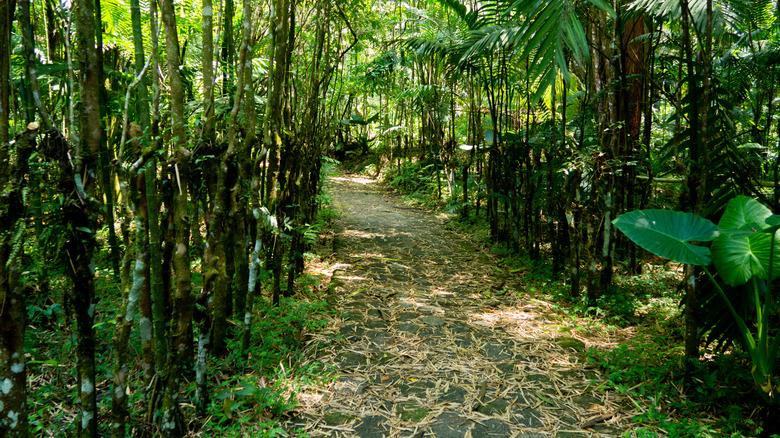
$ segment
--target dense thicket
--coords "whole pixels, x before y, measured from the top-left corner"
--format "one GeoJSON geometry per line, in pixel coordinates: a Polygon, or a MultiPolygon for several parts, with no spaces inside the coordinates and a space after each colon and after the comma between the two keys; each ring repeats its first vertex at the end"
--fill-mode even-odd
{"type": "MultiPolygon", "coordinates": [[[[0,436],[30,436],[26,403],[27,316],[35,309],[62,309],[74,326],[78,409],[75,434],[93,437],[103,425],[96,398],[95,349],[112,348],[111,434],[118,437],[131,431],[140,415],[166,436],[182,436],[188,428],[180,403],[184,376],[195,375],[194,407],[201,414],[209,403],[209,358],[226,354],[228,340],[239,339],[243,352],[250,350],[255,301],[265,291],[274,304],[294,293],[320,200],[322,162],[327,155],[341,160],[374,152],[374,169],[429,188],[434,201],[448,204],[464,218],[485,217],[493,240],[537,260],[549,256],[553,275],[566,275],[572,296],[596,303],[621,264],[627,273],[639,271],[638,251],[616,233],[611,221],[623,212],[654,204],[717,217],[728,200],[741,193],[757,198],[777,212],[780,207],[777,99],[778,4],[767,0],[606,2],[602,0],[386,2],[311,0],[272,0],[266,3],[142,1],[41,2],[0,0],[0,317],[0,436]],[[96,312],[108,312],[115,323],[112,342],[95,338],[96,312]],[[119,295],[95,296],[101,265],[119,285],[119,295]],[[148,388],[147,413],[129,409],[126,393],[140,386],[148,388]],[[133,332],[140,338],[140,352],[129,348],[133,332]],[[140,364],[142,376],[131,375],[140,364]]],[[[686,350],[696,359],[705,330],[728,337],[721,312],[700,312],[700,302],[715,305],[692,267],[686,268],[686,350]]]]}

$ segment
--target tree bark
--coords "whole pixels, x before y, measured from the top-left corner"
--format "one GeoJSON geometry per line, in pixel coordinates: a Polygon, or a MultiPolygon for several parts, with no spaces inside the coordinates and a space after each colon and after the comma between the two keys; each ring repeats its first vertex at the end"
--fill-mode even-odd
{"type": "MultiPolygon", "coordinates": [[[[251,69],[246,69],[244,82],[245,92],[244,104],[245,124],[245,137],[239,153],[239,171],[241,180],[250,181],[249,200],[251,204],[255,227],[254,231],[255,239],[251,246],[246,273],[246,293],[243,305],[237,299],[236,310],[241,310],[241,317],[243,322],[241,340],[241,357],[246,359],[251,341],[252,312],[255,295],[259,287],[258,272],[260,268],[260,258],[264,249],[262,240],[266,229],[262,203],[262,185],[261,181],[263,176],[260,172],[259,162],[264,159],[264,154],[258,154],[257,159],[253,161],[250,158],[252,149],[257,141],[256,135],[257,129],[256,118],[255,95],[251,77],[251,69]]],[[[247,42],[247,62],[251,62],[254,51],[254,41],[250,38],[247,42]]],[[[245,17],[251,8],[251,0],[244,0],[243,4],[245,17]]],[[[249,240],[245,236],[243,241],[249,240]]],[[[238,202],[233,204],[239,206],[238,202]]],[[[241,276],[236,280],[241,280],[241,276]]]]}
{"type": "Polygon", "coordinates": [[[285,79],[288,67],[287,63],[288,59],[286,47],[290,25],[291,0],[274,0],[270,20],[270,31],[271,41],[269,45],[269,58],[271,62],[269,73],[269,90],[267,96],[266,118],[265,122],[266,130],[265,139],[268,151],[268,166],[265,199],[265,204],[275,217],[275,227],[266,227],[265,233],[269,236],[271,241],[268,255],[269,269],[273,274],[273,304],[278,305],[281,292],[280,280],[281,276],[283,249],[280,233],[283,226],[282,208],[279,201],[278,186],[280,171],[281,152],[286,143],[283,110],[285,95],[285,79]]]}
{"type": "Polygon", "coordinates": [[[172,302],[172,312],[169,354],[167,358],[161,429],[164,436],[169,437],[184,436],[185,431],[178,413],[178,394],[180,390],[180,384],[185,365],[191,360],[187,355],[191,350],[192,339],[190,338],[193,306],[189,252],[190,216],[188,194],[191,152],[188,148],[188,141],[184,115],[184,92],[180,69],[179,45],[175,11],[173,0],[161,0],[162,21],[165,33],[168,79],[171,92],[170,100],[172,143],[174,154],[173,183],[173,205],[174,243],[172,262],[174,273],[175,292],[172,302]]]}
{"type": "MultiPolygon", "coordinates": [[[[688,114],[690,139],[689,158],[688,162],[690,163],[686,180],[686,186],[687,190],[683,192],[681,200],[685,210],[698,214],[697,208],[701,207],[699,201],[702,170],[700,166],[702,143],[700,132],[700,114],[698,102],[698,97],[700,92],[693,56],[693,44],[691,40],[690,17],[691,13],[688,0],[680,0],[682,15],[682,41],[684,61],[687,69],[688,95],[693,97],[690,101],[688,114]]],[[[685,270],[686,293],[685,302],[685,354],[688,361],[686,365],[686,381],[692,370],[691,362],[699,360],[699,347],[700,341],[698,319],[699,307],[695,266],[686,265],[685,270]]]]}
{"type": "Polygon", "coordinates": [[[252,152],[256,142],[256,113],[252,66],[254,55],[254,29],[251,22],[253,11],[251,2],[243,1],[244,21],[242,25],[243,33],[243,43],[246,47],[246,57],[244,61],[243,78],[243,106],[245,135],[243,141],[237,141],[236,150],[237,167],[239,178],[235,180],[231,192],[231,202],[230,221],[233,225],[236,240],[234,295],[235,300],[234,313],[239,320],[243,319],[248,308],[251,310],[251,305],[248,301],[249,275],[250,265],[248,237],[248,200],[251,196],[246,189],[246,182],[251,183],[253,175],[252,152]]]}
{"type": "MultiPolygon", "coordinates": [[[[126,426],[129,415],[126,396],[129,389],[129,339],[136,311],[144,307],[149,308],[151,303],[145,303],[149,298],[149,241],[147,229],[146,180],[145,173],[148,169],[135,175],[131,195],[134,205],[134,215],[136,227],[135,234],[135,262],[133,267],[131,288],[124,295],[122,308],[117,317],[117,323],[113,341],[114,345],[114,387],[112,393],[112,421],[111,425],[112,437],[117,438],[125,437],[126,431],[126,426]]],[[[150,346],[152,339],[152,323],[147,314],[140,321],[142,342],[144,353],[144,368],[153,365],[146,356],[152,352],[150,346]]],[[[148,383],[151,377],[147,375],[150,370],[144,369],[144,380],[148,383]]]]}
{"type": "Polygon", "coordinates": [[[97,410],[95,384],[95,346],[94,331],[95,309],[94,262],[95,238],[97,231],[97,216],[99,205],[97,198],[98,160],[102,135],[101,115],[99,97],[99,72],[100,66],[95,38],[95,16],[94,5],[88,1],[75,4],[76,39],[77,57],[80,61],[79,78],[81,100],[79,104],[79,141],[74,143],[77,160],[71,161],[65,151],[60,151],[60,166],[61,178],[60,189],[64,196],[63,217],[69,221],[67,240],[64,246],[69,274],[73,282],[73,288],[67,292],[75,310],[77,329],[77,378],[80,410],[77,419],[77,437],[97,437],[97,410]]]}
{"type": "MultiPolygon", "coordinates": [[[[4,170],[0,175],[0,186],[6,188],[0,202],[0,258],[0,307],[0,381],[4,381],[0,397],[0,436],[14,438],[30,436],[26,399],[27,395],[26,380],[27,373],[24,346],[26,319],[25,290],[20,278],[21,262],[23,254],[22,243],[25,225],[25,212],[22,193],[26,185],[27,161],[34,149],[38,123],[30,123],[27,128],[16,140],[15,147],[12,154],[9,138],[9,125],[7,115],[0,110],[0,159],[4,170]],[[12,162],[8,161],[11,156],[15,156],[12,162]]],[[[0,97],[0,108],[9,108],[7,99],[9,80],[7,65],[0,64],[0,97]]],[[[9,34],[4,26],[0,25],[0,42],[8,40],[9,34]]],[[[7,13],[6,5],[0,3],[0,14],[7,13]]]]}

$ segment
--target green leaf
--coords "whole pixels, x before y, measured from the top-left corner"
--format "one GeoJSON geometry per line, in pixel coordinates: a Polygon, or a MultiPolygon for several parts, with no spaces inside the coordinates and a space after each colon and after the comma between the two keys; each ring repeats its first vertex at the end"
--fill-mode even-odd
{"type": "Polygon", "coordinates": [[[707,266],[710,262],[710,250],[706,247],[694,245],[688,242],[695,241],[710,241],[718,235],[717,226],[707,219],[688,213],[654,209],[652,210],[639,210],[623,214],[614,220],[613,224],[636,244],[654,254],[676,262],[702,266],[707,266]]]}
{"type": "Polygon", "coordinates": [[[611,5],[604,0],[589,0],[593,5],[605,12],[607,12],[610,17],[610,18],[614,19],[616,18],[616,14],[614,10],[611,5]]]}
{"type": "Polygon", "coordinates": [[[766,228],[761,232],[772,234],[780,229],[780,215],[772,215],[764,221],[769,226],[766,228]]]}
{"type": "Polygon", "coordinates": [[[253,397],[262,391],[261,390],[244,379],[241,383],[242,387],[241,389],[234,392],[235,395],[240,396],[244,396],[253,397]]]}
{"type": "MultiPolygon", "coordinates": [[[[720,235],[713,243],[712,248],[713,259],[718,272],[725,282],[733,287],[745,283],[755,276],[765,280],[769,278],[769,271],[771,239],[771,233],[776,232],[779,222],[769,209],[754,199],[743,196],[738,196],[730,201],[719,223],[720,235]]],[[[780,261],[776,258],[772,269],[775,279],[780,273],[780,261]]],[[[775,247],[775,253],[780,255],[780,247],[776,242],[775,247]]]]}
{"type": "Polygon", "coordinates": [[[759,231],[767,226],[767,220],[772,214],[769,209],[754,199],[744,196],[737,196],[729,202],[725,211],[718,225],[720,230],[748,230],[759,231]]]}

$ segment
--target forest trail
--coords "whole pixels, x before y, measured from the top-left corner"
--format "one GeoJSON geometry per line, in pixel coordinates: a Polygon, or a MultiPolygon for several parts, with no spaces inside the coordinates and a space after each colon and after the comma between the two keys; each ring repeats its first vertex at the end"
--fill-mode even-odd
{"type": "Polygon", "coordinates": [[[612,392],[598,389],[603,380],[598,371],[584,366],[584,347],[593,343],[588,339],[561,333],[561,323],[545,302],[525,297],[520,282],[523,272],[497,269],[497,260],[445,228],[441,221],[425,212],[405,206],[373,180],[352,176],[331,178],[328,189],[342,214],[336,225],[333,261],[335,265],[328,299],[337,311],[326,329],[315,334],[309,345],[310,358],[336,367],[340,376],[331,387],[299,395],[299,405],[285,428],[291,431],[300,428],[312,437],[384,437],[445,438],[520,437],[524,438],[618,436],[631,429],[631,417],[639,412],[626,410],[628,403],[612,392]]]}

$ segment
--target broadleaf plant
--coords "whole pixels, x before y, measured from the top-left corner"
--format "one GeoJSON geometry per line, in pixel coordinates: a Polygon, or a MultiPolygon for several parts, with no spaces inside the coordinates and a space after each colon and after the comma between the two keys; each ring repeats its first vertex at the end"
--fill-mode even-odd
{"type": "Polygon", "coordinates": [[[774,256],[778,251],[777,233],[780,228],[780,216],[772,214],[768,208],[751,198],[740,196],[730,200],[717,227],[707,219],[692,214],[666,210],[638,210],[621,215],[613,221],[614,225],[635,243],[653,254],[677,262],[700,266],[712,281],[719,295],[723,298],[733,317],[743,338],[745,348],[751,356],[751,373],[762,397],[770,403],[777,403],[776,393],[780,388],[772,372],[780,341],[780,335],[770,341],[769,324],[771,296],[771,281],[780,275],[780,265],[774,256]],[[752,282],[757,319],[755,330],[750,329],[743,318],[739,315],[710,270],[711,261],[723,282],[733,287],[752,282]],[[694,243],[713,241],[711,249],[694,243]]]}
{"type": "Polygon", "coordinates": [[[695,245],[689,242],[697,241],[702,242],[713,240],[717,236],[718,228],[715,224],[704,218],[692,214],[667,210],[637,210],[620,216],[614,220],[613,224],[639,246],[658,256],[682,263],[690,264],[698,266],[707,266],[710,262],[710,248],[695,245]]]}

